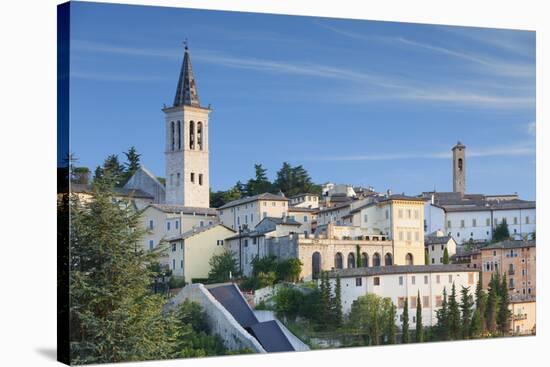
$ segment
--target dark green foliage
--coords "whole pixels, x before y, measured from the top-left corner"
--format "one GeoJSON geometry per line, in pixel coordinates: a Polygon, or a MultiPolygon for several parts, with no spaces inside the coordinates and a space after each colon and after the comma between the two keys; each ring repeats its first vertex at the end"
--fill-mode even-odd
{"type": "Polygon", "coordinates": [[[330,287],[328,279],[328,273],[323,270],[320,274],[320,300],[319,315],[322,320],[330,320],[330,287]]]}
{"type": "Polygon", "coordinates": [[[506,219],[503,219],[500,224],[498,224],[494,230],[493,235],[493,241],[496,242],[502,241],[510,238],[509,230],[507,224],[506,219]]]}
{"type": "Polygon", "coordinates": [[[510,330],[510,326],[511,312],[509,308],[510,299],[509,297],[507,279],[504,273],[502,280],[500,299],[499,307],[497,317],[497,321],[498,331],[503,335],[507,334],[510,330]]]}
{"type": "Polygon", "coordinates": [[[140,214],[133,211],[130,205],[116,205],[111,202],[112,192],[106,181],[98,180],[92,187],[93,200],[86,203],[79,202],[77,195],[71,200],[70,247],[70,332],[71,364],[101,363],[171,358],[174,344],[170,320],[162,315],[163,298],[150,291],[155,275],[149,265],[158,261],[158,254],[154,252],[145,252],[141,250],[140,240],[145,233],[142,228],[140,214]]]}
{"type": "Polygon", "coordinates": [[[126,163],[121,164],[116,154],[109,155],[104,161],[103,165],[96,168],[94,176],[94,180],[101,180],[115,187],[123,187],[137,170],[140,168],[140,160],[141,154],[138,154],[136,148],[131,146],[128,151],[123,153],[126,157],[126,163]]]}
{"type": "Polygon", "coordinates": [[[418,291],[417,301],[416,314],[416,322],[415,337],[415,341],[418,342],[423,342],[424,340],[423,324],[422,319],[422,304],[420,296],[420,292],[418,291]]]}
{"type": "Polygon", "coordinates": [[[482,335],[483,331],[481,313],[478,308],[473,313],[472,318],[469,329],[469,337],[472,338],[476,338],[482,335]]]}
{"type": "Polygon", "coordinates": [[[447,247],[445,247],[443,255],[443,260],[442,258],[443,264],[449,264],[449,255],[447,247]]]}
{"type": "Polygon", "coordinates": [[[135,173],[141,166],[140,160],[141,154],[138,154],[136,148],[132,145],[127,152],[123,152],[126,158],[126,161],[124,165],[125,169],[123,176],[124,176],[121,186],[124,186],[128,181],[135,173]]]}
{"type": "Polygon", "coordinates": [[[499,297],[497,292],[500,285],[495,284],[496,277],[492,275],[490,284],[490,288],[488,293],[485,318],[486,320],[486,330],[491,334],[495,334],[497,327],[496,322],[498,303],[498,299],[499,297]]]}
{"type": "Polygon", "coordinates": [[[408,301],[408,297],[405,298],[405,299],[402,317],[402,343],[404,344],[409,342],[409,322],[408,301]]]}
{"type": "Polygon", "coordinates": [[[300,312],[300,309],[304,301],[304,296],[299,290],[289,287],[281,287],[277,292],[275,299],[276,307],[275,305],[275,310],[278,316],[281,316],[292,320],[296,318],[300,312]]]}
{"type": "Polygon", "coordinates": [[[219,208],[229,202],[239,199],[245,195],[243,186],[240,182],[236,182],[238,183],[227,191],[218,191],[214,192],[210,191],[210,206],[215,208],[219,208]]]}
{"type": "Polygon", "coordinates": [[[86,167],[71,167],[71,183],[82,184],[86,185],[89,183],[90,175],[90,170],[86,167]]]}
{"type": "Polygon", "coordinates": [[[175,289],[184,287],[186,284],[185,279],[184,277],[172,276],[171,276],[168,283],[170,289],[175,289]]]}
{"type": "Polygon", "coordinates": [[[468,339],[471,334],[470,327],[472,322],[472,318],[473,308],[474,304],[473,299],[469,292],[470,288],[462,286],[461,291],[461,296],[460,309],[462,317],[461,319],[462,331],[462,339],[468,339]]]}
{"type": "Polygon", "coordinates": [[[363,264],[362,263],[361,253],[360,246],[358,245],[356,245],[356,267],[358,268],[362,267],[363,264]]]}
{"type": "Polygon", "coordinates": [[[367,345],[379,345],[385,341],[391,343],[395,341],[395,310],[390,298],[383,298],[371,293],[356,299],[352,305],[349,318],[350,327],[364,333],[367,339],[366,342],[367,345]]]}
{"type": "Polygon", "coordinates": [[[451,293],[449,297],[448,319],[449,327],[449,332],[451,339],[456,340],[461,338],[461,318],[459,306],[457,299],[455,283],[453,282],[451,293]]]}
{"type": "Polygon", "coordinates": [[[291,258],[280,262],[277,264],[277,268],[276,272],[277,274],[277,279],[282,281],[295,282],[299,281],[299,277],[301,273],[302,269],[302,263],[299,259],[295,258],[291,258]]]}
{"type": "Polygon", "coordinates": [[[394,306],[392,302],[389,312],[385,325],[385,333],[387,336],[387,344],[395,344],[396,342],[396,309],[395,304],[394,306]]]}
{"type": "Polygon", "coordinates": [[[429,254],[428,249],[425,249],[425,265],[429,265],[430,263],[429,254]]]}
{"type": "Polygon", "coordinates": [[[341,297],[341,280],[339,275],[337,275],[335,285],[333,297],[331,299],[331,320],[332,324],[339,328],[342,324],[343,320],[343,315],[341,297]]]}
{"type": "Polygon", "coordinates": [[[321,194],[321,187],[313,183],[307,171],[301,165],[293,167],[287,162],[284,162],[280,170],[277,172],[274,184],[274,191],[282,191],[287,197],[303,193],[321,194]]]}
{"type": "Polygon", "coordinates": [[[449,340],[450,336],[449,319],[449,309],[447,299],[446,287],[443,290],[443,298],[442,303],[440,309],[436,313],[437,320],[436,329],[437,335],[439,340],[449,340]]]}
{"type": "MultiPolygon", "coordinates": [[[[479,335],[483,335],[486,330],[486,320],[485,320],[487,301],[487,296],[486,292],[482,288],[482,281],[480,276],[477,284],[475,293],[476,301],[476,311],[478,311],[479,317],[479,335]]],[[[471,330],[471,334],[475,336],[479,336],[473,333],[478,330],[471,330]]]]}
{"type": "Polygon", "coordinates": [[[213,255],[210,260],[209,263],[211,269],[208,275],[209,282],[214,283],[220,283],[229,281],[232,278],[238,276],[238,265],[233,253],[229,250],[225,250],[224,252],[218,255],[213,255]]]}
{"type": "Polygon", "coordinates": [[[249,180],[246,185],[246,196],[253,196],[264,193],[273,191],[273,184],[269,180],[266,175],[267,169],[263,168],[261,164],[254,164],[255,173],[255,177],[249,180]]]}

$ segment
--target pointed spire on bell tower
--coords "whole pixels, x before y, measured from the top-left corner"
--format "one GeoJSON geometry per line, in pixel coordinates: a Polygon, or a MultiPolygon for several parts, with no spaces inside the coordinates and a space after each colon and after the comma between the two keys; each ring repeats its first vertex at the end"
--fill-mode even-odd
{"type": "Polygon", "coordinates": [[[187,40],[183,41],[184,47],[184,57],[180,73],[175,97],[173,107],[185,105],[200,107],[200,103],[196,84],[192,69],[187,40]]]}

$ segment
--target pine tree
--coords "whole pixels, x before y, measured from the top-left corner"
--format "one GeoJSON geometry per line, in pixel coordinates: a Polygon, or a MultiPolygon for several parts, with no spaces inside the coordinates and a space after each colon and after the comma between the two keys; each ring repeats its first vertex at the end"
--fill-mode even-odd
{"type": "Polygon", "coordinates": [[[405,299],[402,317],[402,343],[404,344],[409,342],[409,323],[408,304],[408,300],[406,297],[405,299]]]}
{"type": "Polygon", "coordinates": [[[281,168],[276,174],[276,179],[274,185],[276,189],[282,191],[285,195],[290,196],[289,194],[292,188],[294,183],[292,167],[288,162],[284,162],[281,168]]]}
{"type": "Polygon", "coordinates": [[[443,264],[449,264],[449,255],[447,247],[445,247],[443,255],[443,264]]]}
{"type": "Polygon", "coordinates": [[[273,191],[273,186],[267,177],[267,169],[263,168],[261,164],[254,164],[255,174],[255,178],[249,180],[246,186],[246,192],[247,196],[252,196],[273,191]]]}
{"type": "Polygon", "coordinates": [[[456,296],[456,290],[454,282],[453,283],[451,291],[451,294],[449,298],[449,327],[450,337],[455,340],[460,339],[461,335],[460,315],[460,311],[456,296]]]}
{"type": "Polygon", "coordinates": [[[333,322],[336,327],[341,327],[343,319],[343,315],[341,297],[341,280],[338,274],[336,277],[336,282],[334,291],[334,295],[332,299],[332,318],[333,322]]]}
{"type": "Polygon", "coordinates": [[[420,297],[420,292],[418,291],[417,299],[416,316],[416,327],[415,338],[416,342],[423,342],[424,340],[423,324],[422,319],[422,303],[420,297]]]}
{"type": "Polygon", "coordinates": [[[473,308],[474,303],[472,297],[469,292],[470,288],[462,286],[461,291],[461,299],[460,308],[462,316],[461,322],[462,324],[462,335],[463,339],[468,339],[471,333],[470,328],[472,320],[472,316],[473,308]]]}
{"type": "Polygon", "coordinates": [[[124,175],[124,179],[121,186],[124,186],[141,166],[140,161],[141,154],[138,154],[136,148],[132,145],[127,152],[123,152],[126,157],[126,161],[124,165],[125,170],[124,175]]]}
{"type": "Polygon", "coordinates": [[[493,241],[496,242],[502,241],[507,239],[510,238],[509,230],[507,224],[506,219],[503,219],[501,223],[497,225],[493,233],[493,241]]]}
{"type": "Polygon", "coordinates": [[[500,299],[498,312],[497,319],[497,323],[499,332],[503,335],[508,334],[510,330],[510,325],[511,311],[509,310],[509,306],[510,300],[508,291],[506,275],[503,275],[501,289],[500,299]]]}
{"type": "Polygon", "coordinates": [[[71,364],[105,363],[170,358],[174,346],[173,331],[170,318],[163,315],[162,310],[165,300],[151,291],[151,285],[155,278],[149,265],[158,261],[158,252],[142,251],[140,241],[145,232],[142,228],[140,213],[134,211],[130,205],[113,204],[111,200],[112,192],[111,182],[99,179],[92,185],[92,199],[88,202],[80,202],[76,196],[71,199],[70,248],[70,334],[71,364]]]}
{"type": "Polygon", "coordinates": [[[438,336],[440,340],[449,340],[450,333],[449,322],[449,308],[448,306],[446,289],[444,286],[443,293],[443,298],[441,306],[439,310],[437,310],[436,315],[437,319],[437,323],[436,327],[438,336]]]}

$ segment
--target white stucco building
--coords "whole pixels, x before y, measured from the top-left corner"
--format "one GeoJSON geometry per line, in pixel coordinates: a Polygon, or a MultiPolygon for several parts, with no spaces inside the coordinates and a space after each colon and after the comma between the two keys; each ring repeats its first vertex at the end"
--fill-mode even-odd
{"type": "Polygon", "coordinates": [[[254,228],[262,219],[268,217],[281,218],[288,215],[288,200],[286,197],[269,193],[264,193],[255,196],[247,197],[227,203],[218,209],[220,220],[221,223],[235,230],[246,227],[250,229],[254,228]]]}
{"type": "Polygon", "coordinates": [[[416,266],[393,266],[336,270],[329,272],[329,282],[334,290],[337,274],[341,280],[341,292],[342,306],[344,314],[349,314],[353,303],[359,297],[372,293],[382,297],[389,297],[397,308],[397,324],[401,325],[405,299],[408,299],[410,327],[414,329],[416,322],[416,309],[418,293],[420,293],[422,308],[422,321],[424,326],[431,326],[437,324],[436,312],[441,306],[443,298],[443,289],[449,294],[454,283],[459,298],[462,286],[469,287],[470,293],[474,297],[475,289],[478,279],[479,273],[463,266],[454,265],[416,266]]]}

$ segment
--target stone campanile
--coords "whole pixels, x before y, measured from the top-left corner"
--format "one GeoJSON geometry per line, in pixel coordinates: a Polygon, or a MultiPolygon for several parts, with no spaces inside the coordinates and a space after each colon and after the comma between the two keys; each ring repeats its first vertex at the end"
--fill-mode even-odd
{"type": "Polygon", "coordinates": [[[166,194],[166,203],[194,207],[209,208],[209,137],[208,130],[210,107],[201,107],[199,99],[196,82],[193,74],[188,47],[186,45],[182,64],[173,105],[162,110],[165,115],[166,143],[165,148],[166,194]]]}
{"type": "Polygon", "coordinates": [[[465,152],[466,146],[459,142],[452,148],[453,156],[453,192],[458,192],[464,195],[466,188],[466,161],[465,152]]]}

